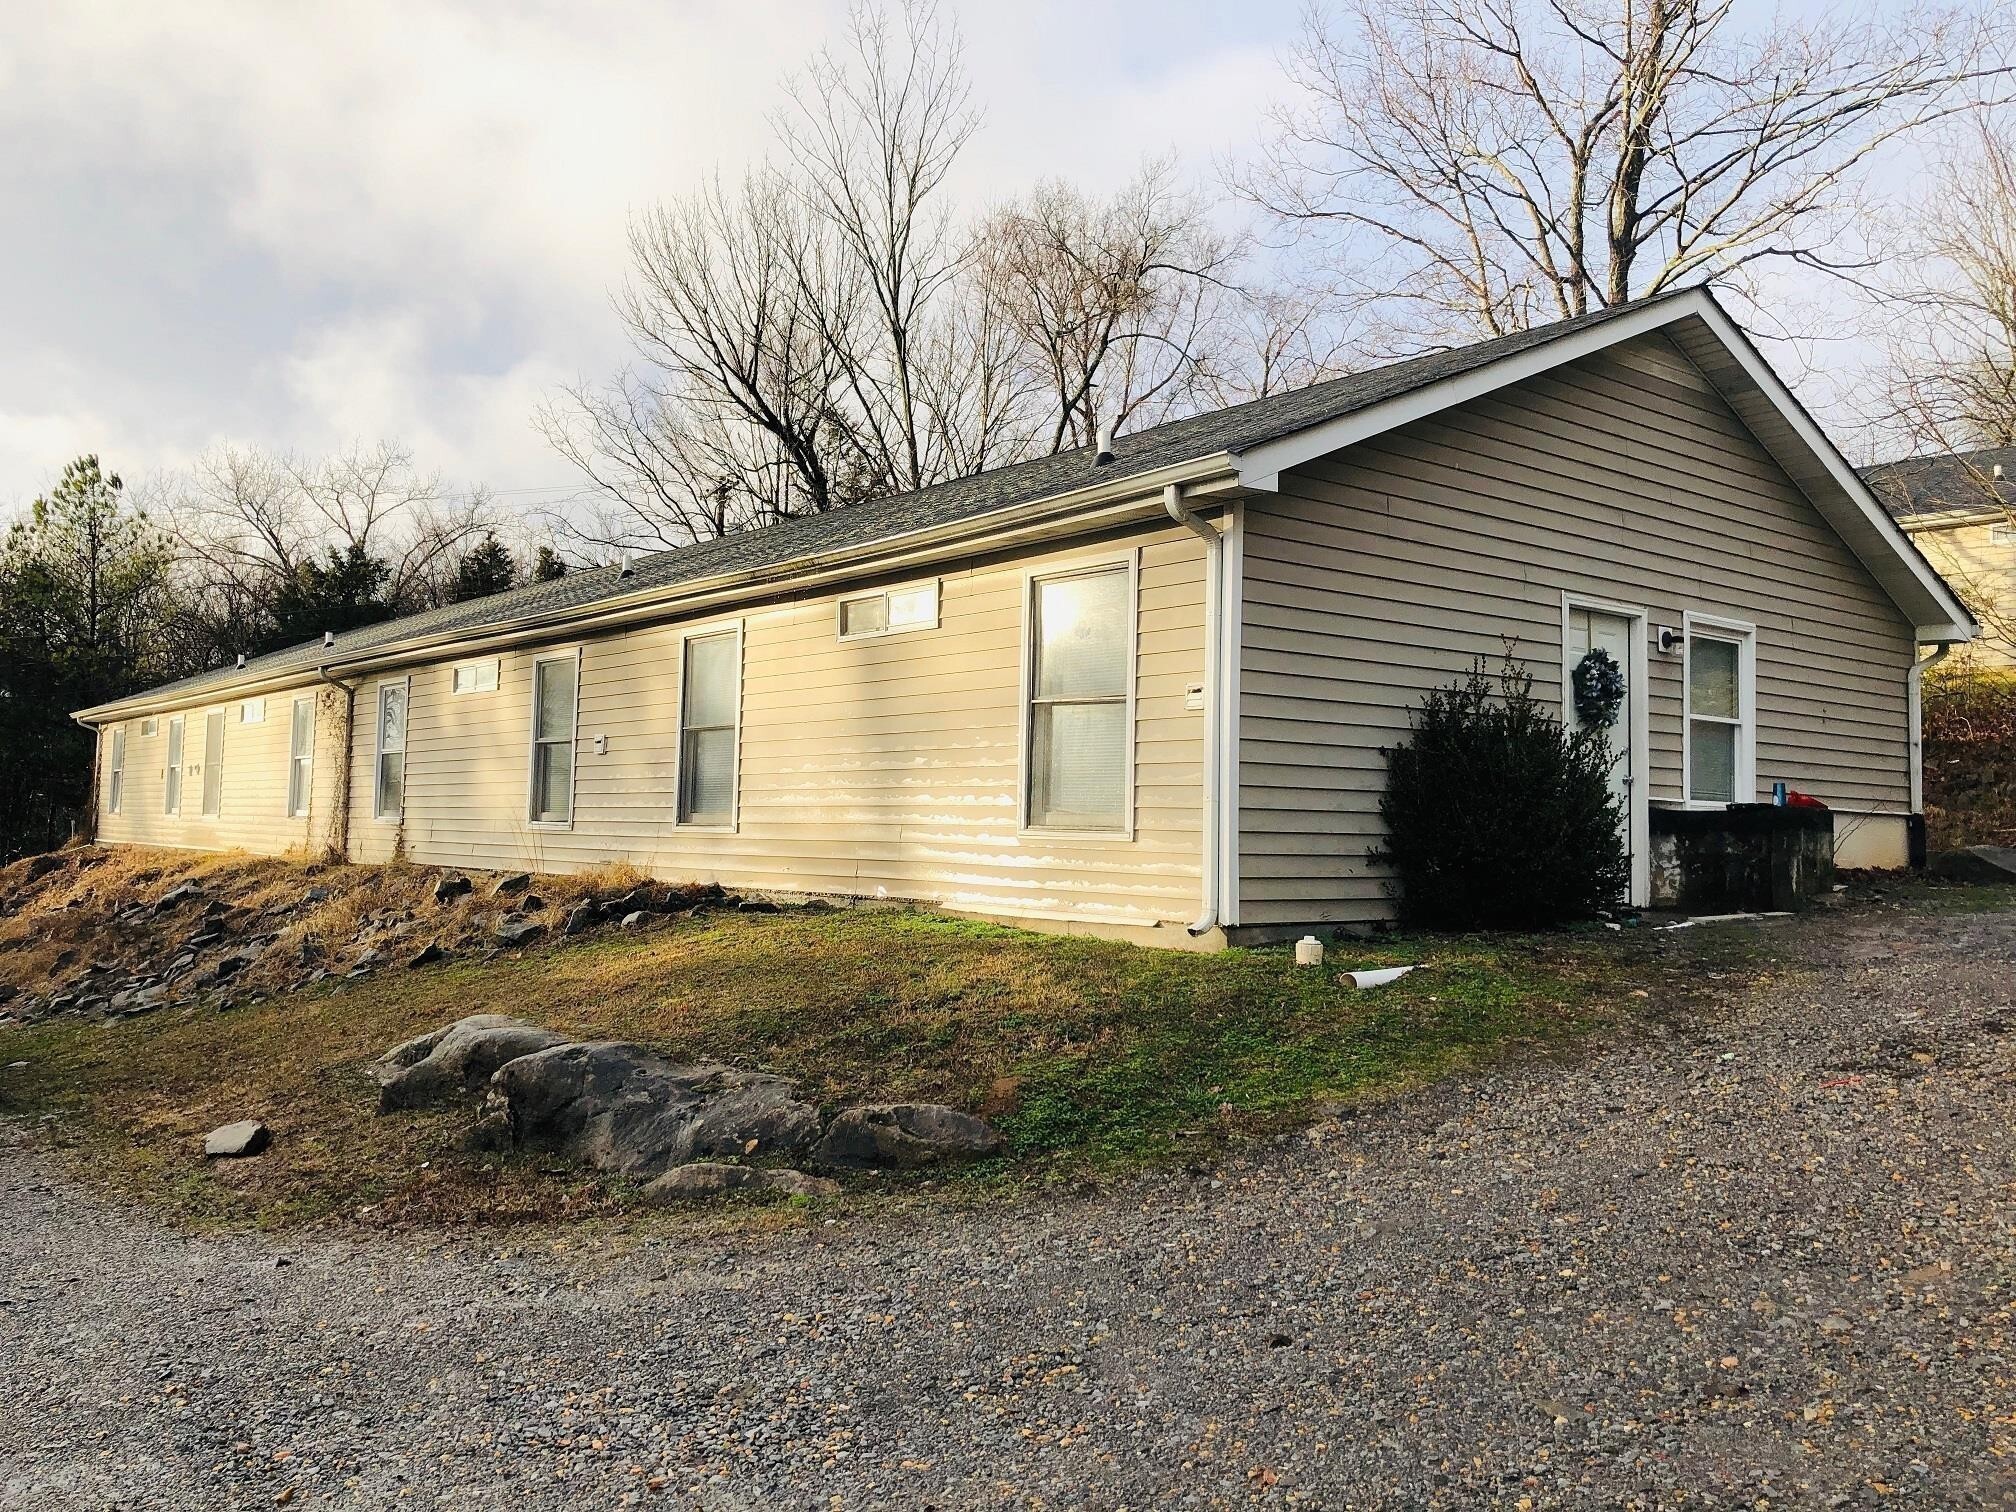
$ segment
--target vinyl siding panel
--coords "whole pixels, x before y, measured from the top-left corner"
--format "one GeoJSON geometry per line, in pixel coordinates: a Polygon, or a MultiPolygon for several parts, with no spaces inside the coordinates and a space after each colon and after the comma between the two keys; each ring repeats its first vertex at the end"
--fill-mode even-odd
{"type": "MultiPolygon", "coordinates": [[[[1391,915],[1385,876],[1364,859],[1377,837],[1384,747],[1404,738],[1409,713],[1429,690],[1463,675],[1477,657],[1499,661],[1509,639],[1544,697],[1560,698],[1563,592],[1644,608],[1652,626],[1680,626],[1688,609],[1757,625],[1757,776],[1761,795],[1779,778],[1834,804],[1842,831],[1873,826],[1901,835],[1908,794],[1905,675],[1914,653],[1911,626],[1696,369],[1662,335],[1638,341],[1375,439],[1283,477],[1278,495],[1250,500],[1245,511],[1240,709],[1240,924],[1371,921],[1391,915]]],[[[1649,776],[1653,802],[1682,797],[1683,660],[1653,651],[1648,658],[1649,776]]]]}
{"type": "Polygon", "coordinates": [[[181,812],[170,815],[163,810],[169,716],[160,716],[156,735],[143,737],[141,719],[126,720],[126,760],[122,809],[116,815],[107,809],[112,725],[100,730],[98,838],[106,842],[278,854],[311,847],[310,821],[286,815],[290,695],[267,695],[263,722],[242,723],[239,699],[187,710],[181,812]],[[219,811],[214,817],[202,815],[205,722],[212,710],[225,715],[219,811]]]}
{"type": "Polygon", "coordinates": [[[1991,668],[2006,668],[2016,664],[2016,644],[2011,641],[2007,628],[2016,623],[2016,544],[1990,544],[1990,522],[1954,526],[1917,528],[1911,538],[1970,605],[1984,624],[1979,640],[1957,649],[1956,663],[1991,668]]]}
{"type": "Polygon", "coordinates": [[[1120,541],[969,563],[940,571],[940,626],[844,642],[837,635],[837,597],[918,580],[915,575],[752,608],[741,615],[632,630],[605,638],[500,654],[495,692],[452,694],[450,659],[410,668],[404,819],[398,825],[374,820],[376,679],[359,684],[351,740],[349,854],[362,862],[402,855],[422,864],[560,871],[625,860],[665,879],[717,881],[725,886],[910,899],[996,916],[1134,926],[1187,922],[1198,910],[1203,714],[1185,708],[1187,688],[1203,678],[1202,545],[1186,532],[1159,530],[1120,541]],[[1134,835],[1078,838],[1023,833],[1019,824],[1022,609],[1027,574],[1140,551],[1136,667],[1134,835]],[[682,638],[740,624],[743,640],[737,824],[731,834],[676,822],[682,638]],[[573,821],[563,826],[532,824],[529,815],[533,663],[538,656],[579,650],[580,668],[573,821]]]}

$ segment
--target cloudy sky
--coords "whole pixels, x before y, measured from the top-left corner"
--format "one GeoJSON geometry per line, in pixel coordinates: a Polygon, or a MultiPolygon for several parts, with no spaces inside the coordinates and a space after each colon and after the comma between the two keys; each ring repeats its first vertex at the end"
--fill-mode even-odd
{"type": "MultiPolygon", "coordinates": [[[[0,333],[0,514],[46,487],[66,459],[90,449],[130,476],[179,465],[220,440],[316,453],[360,440],[401,439],[453,482],[485,481],[522,506],[554,502],[577,485],[529,424],[534,405],[558,383],[609,374],[626,356],[607,298],[624,273],[622,238],[627,213],[764,150],[781,78],[842,27],[843,0],[347,0],[344,5],[25,0],[11,8],[0,64],[0,333]]],[[[981,205],[1051,173],[1110,189],[1150,155],[1174,151],[1198,176],[1257,141],[1266,104],[1284,89],[1279,56],[1296,31],[1300,0],[1015,0],[946,0],[963,31],[985,126],[964,160],[958,200],[981,205]]]]}
{"type": "MultiPolygon", "coordinates": [[[[314,452],[360,439],[401,438],[450,478],[523,491],[569,480],[528,423],[535,402],[556,383],[612,371],[625,353],[606,301],[623,273],[622,233],[627,212],[762,151],[779,80],[843,22],[844,6],[812,0],[350,0],[342,6],[31,0],[12,10],[0,64],[0,203],[8,207],[0,264],[0,513],[46,486],[67,458],[90,449],[130,475],[180,463],[222,439],[314,452]]],[[[1252,140],[1297,16],[1296,0],[1159,0],[1152,25],[1135,24],[1144,7],[1024,0],[956,6],[986,124],[964,163],[962,203],[1014,192],[1045,172],[1110,186],[1150,154],[1174,150],[1198,167],[1252,140]]]]}

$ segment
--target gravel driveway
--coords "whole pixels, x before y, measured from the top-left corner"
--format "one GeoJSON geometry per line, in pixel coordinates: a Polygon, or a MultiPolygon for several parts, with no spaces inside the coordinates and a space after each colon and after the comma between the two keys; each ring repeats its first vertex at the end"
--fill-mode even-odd
{"type": "Polygon", "coordinates": [[[1194,1177],[1161,1176],[1104,1196],[1003,1211],[851,1219],[779,1238],[657,1239],[624,1258],[498,1258],[497,1244],[318,1238],[186,1240],[95,1204],[18,1149],[0,1155],[0,1501],[9,1507],[437,1506],[528,1509],[659,1502],[706,1507],[1705,1506],[2016,1506],[2016,1372],[2010,1356],[2016,1198],[2016,912],[1939,915],[1905,908],[1775,926],[1776,982],[1595,1054],[1448,1085],[1194,1177]]]}

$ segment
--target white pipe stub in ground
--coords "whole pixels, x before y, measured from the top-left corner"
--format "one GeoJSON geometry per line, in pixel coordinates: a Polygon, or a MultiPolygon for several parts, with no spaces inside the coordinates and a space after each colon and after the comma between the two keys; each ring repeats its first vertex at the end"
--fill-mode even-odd
{"type": "Polygon", "coordinates": [[[1411,965],[1397,967],[1347,972],[1355,987],[1361,990],[1382,986],[1397,980],[1418,967],[1411,965]]]}

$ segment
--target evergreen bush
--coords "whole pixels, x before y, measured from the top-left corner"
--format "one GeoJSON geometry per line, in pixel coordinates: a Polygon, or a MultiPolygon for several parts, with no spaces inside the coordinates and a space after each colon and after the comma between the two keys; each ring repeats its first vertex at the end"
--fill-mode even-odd
{"type": "Polygon", "coordinates": [[[1609,785],[1612,753],[1604,730],[1568,731],[1556,715],[1533,698],[1531,676],[1509,657],[1495,679],[1481,658],[1464,681],[1432,692],[1411,719],[1411,740],[1387,750],[1388,784],[1380,806],[1387,837],[1369,859],[1392,867],[1403,924],[1447,929],[1544,927],[1590,917],[1624,898],[1630,873],[1619,804],[1609,785]]]}

